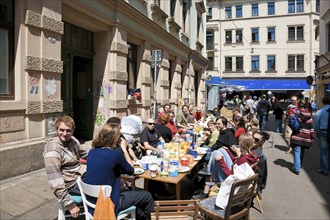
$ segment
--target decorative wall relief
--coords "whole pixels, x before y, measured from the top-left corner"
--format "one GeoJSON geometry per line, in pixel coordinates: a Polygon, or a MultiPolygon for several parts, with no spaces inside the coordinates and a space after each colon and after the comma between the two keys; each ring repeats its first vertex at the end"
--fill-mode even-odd
{"type": "Polygon", "coordinates": [[[53,96],[55,95],[56,91],[56,85],[54,77],[52,80],[48,79],[47,82],[47,83],[45,87],[46,92],[48,97],[53,96]]]}

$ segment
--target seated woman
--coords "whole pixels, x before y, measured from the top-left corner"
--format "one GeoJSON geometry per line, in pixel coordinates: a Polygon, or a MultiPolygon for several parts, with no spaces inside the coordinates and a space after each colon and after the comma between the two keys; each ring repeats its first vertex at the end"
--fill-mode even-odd
{"type": "Polygon", "coordinates": [[[166,125],[169,121],[170,115],[168,114],[164,114],[159,117],[160,122],[159,124],[155,124],[155,129],[159,131],[159,132],[163,138],[166,144],[172,141],[172,133],[171,129],[166,126],[166,125]]]}
{"type": "MultiPolygon", "coordinates": [[[[229,175],[233,174],[233,169],[234,164],[240,165],[246,162],[253,168],[254,172],[258,172],[258,158],[255,153],[251,152],[251,147],[252,149],[254,143],[252,134],[244,133],[239,138],[239,147],[234,145],[230,148],[237,154],[236,159],[231,151],[227,147],[223,147],[217,150],[212,153],[211,158],[209,165],[209,170],[214,181],[215,182],[223,182],[229,175]]],[[[206,198],[208,194],[210,187],[209,185],[205,185],[204,192],[192,198],[199,199],[206,198]]]]}
{"type": "Polygon", "coordinates": [[[132,175],[134,172],[134,168],[128,163],[123,155],[120,151],[113,150],[114,146],[118,143],[120,136],[120,129],[118,125],[112,124],[106,124],[92,143],[93,149],[89,151],[86,175],[84,179],[84,183],[95,185],[109,185],[112,187],[111,198],[115,206],[115,212],[117,216],[120,211],[126,209],[134,205],[136,206],[136,213],[137,219],[150,219],[150,213],[153,212],[154,203],[151,194],[145,191],[129,191],[121,192],[120,185],[121,173],[132,175]]]}
{"type": "Polygon", "coordinates": [[[234,118],[234,122],[235,138],[237,139],[237,141],[241,134],[242,134],[246,132],[244,125],[245,127],[245,125],[243,117],[239,116],[235,116],[234,118]]]}

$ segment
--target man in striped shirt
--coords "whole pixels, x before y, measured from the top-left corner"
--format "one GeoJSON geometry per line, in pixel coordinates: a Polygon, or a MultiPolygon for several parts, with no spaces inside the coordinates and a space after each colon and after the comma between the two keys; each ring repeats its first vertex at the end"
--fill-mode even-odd
{"type": "Polygon", "coordinates": [[[77,139],[72,136],[75,128],[75,124],[72,118],[68,116],[62,116],[57,120],[55,125],[56,127],[57,136],[50,139],[46,143],[43,155],[44,159],[45,167],[50,187],[54,194],[63,205],[70,211],[71,215],[75,218],[79,216],[80,209],[74,202],[71,197],[72,194],[80,195],[76,180],[79,176],[83,176],[86,170],[86,166],[80,163],[80,159],[87,157],[87,150],[82,147],[77,139]]]}

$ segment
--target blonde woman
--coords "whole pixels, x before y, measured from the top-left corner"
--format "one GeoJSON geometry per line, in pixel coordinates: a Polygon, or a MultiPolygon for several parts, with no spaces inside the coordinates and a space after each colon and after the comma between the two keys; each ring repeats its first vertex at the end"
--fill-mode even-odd
{"type": "Polygon", "coordinates": [[[229,149],[225,149],[226,151],[232,159],[233,164],[227,164],[224,158],[221,154],[217,154],[215,158],[216,161],[226,176],[233,174],[233,170],[232,168],[234,164],[240,165],[246,162],[253,168],[256,173],[257,169],[258,158],[251,150],[254,144],[254,140],[252,135],[247,133],[245,133],[240,135],[239,140],[239,147],[234,145],[231,148],[232,151],[236,153],[236,157],[231,153],[229,149]]]}
{"type": "Polygon", "coordinates": [[[120,139],[120,129],[118,125],[114,124],[107,124],[102,127],[102,129],[96,138],[92,142],[93,149],[89,151],[87,163],[87,168],[86,175],[84,179],[84,183],[95,185],[109,185],[112,187],[111,198],[115,205],[115,212],[117,216],[119,211],[126,209],[134,204],[137,208],[137,219],[150,219],[150,214],[153,210],[154,203],[151,194],[145,191],[129,191],[121,192],[120,181],[121,174],[126,174],[131,175],[134,173],[134,169],[127,161],[121,152],[113,149],[120,139]]]}

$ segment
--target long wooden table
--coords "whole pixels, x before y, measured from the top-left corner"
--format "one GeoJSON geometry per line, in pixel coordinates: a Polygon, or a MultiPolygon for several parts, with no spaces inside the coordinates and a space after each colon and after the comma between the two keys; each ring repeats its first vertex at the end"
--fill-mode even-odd
{"type": "MultiPolygon", "coordinates": [[[[188,166],[190,169],[191,170],[186,172],[180,173],[180,171],[177,177],[167,176],[169,177],[161,177],[159,172],[156,177],[151,177],[150,174],[150,170],[145,170],[145,172],[139,175],[137,175],[137,178],[144,178],[144,189],[148,190],[148,186],[149,180],[152,180],[167,183],[174,184],[176,189],[176,199],[179,200],[181,199],[181,181],[186,175],[192,171],[195,166],[200,162],[198,161],[194,161],[188,166]]],[[[204,155],[199,155],[202,156],[204,155]]]]}

